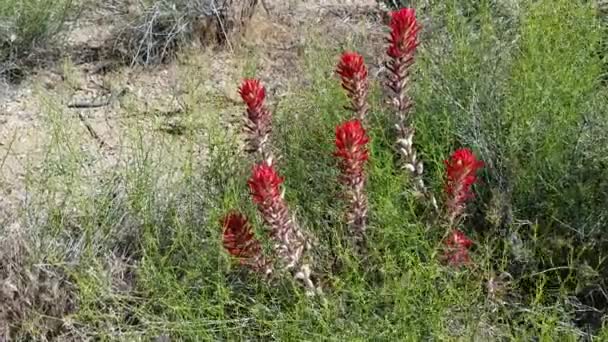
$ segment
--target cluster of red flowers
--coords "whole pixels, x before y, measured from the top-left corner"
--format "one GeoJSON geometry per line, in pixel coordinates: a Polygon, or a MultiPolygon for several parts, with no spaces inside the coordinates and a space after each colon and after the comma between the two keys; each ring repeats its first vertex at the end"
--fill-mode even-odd
{"type": "Polygon", "coordinates": [[[344,123],[336,127],[335,138],[336,151],[334,155],[341,159],[340,167],[342,171],[343,182],[350,185],[360,184],[363,180],[364,164],[368,161],[369,155],[366,145],[369,141],[367,134],[360,121],[355,119],[344,123]]]}
{"type": "MultiPolygon", "coordinates": [[[[476,173],[485,164],[477,159],[470,149],[462,148],[455,151],[452,155],[450,159],[445,161],[446,167],[446,183],[445,190],[447,197],[446,208],[450,227],[455,223],[458,218],[463,214],[467,200],[474,198],[471,189],[472,185],[476,182],[477,178],[476,173]]],[[[468,249],[471,247],[472,243],[463,232],[454,228],[445,242],[445,247],[444,258],[449,264],[456,265],[461,265],[469,262],[468,249]]]]}
{"type": "MultiPolygon", "coordinates": [[[[303,257],[308,247],[307,241],[289,210],[280,187],[284,180],[275,169],[269,143],[272,126],[271,112],[265,106],[266,90],[257,79],[245,79],[239,88],[239,92],[247,108],[245,115],[245,128],[247,151],[262,158],[254,165],[248,183],[250,194],[269,230],[269,235],[273,242],[273,258],[277,257],[285,268],[293,271],[296,278],[303,280],[309,289],[314,289],[310,276],[310,267],[303,263],[303,257]]],[[[365,166],[370,157],[367,145],[370,140],[364,126],[369,106],[367,99],[369,90],[368,71],[362,56],[355,52],[344,52],[335,70],[351,103],[348,109],[355,113],[355,118],[336,126],[335,135],[335,153],[341,173],[340,180],[345,187],[345,194],[348,201],[347,220],[356,241],[364,241],[367,222],[367,206],[365,166]]],[[[398,150],[405,162],[405,166],[415,177],[415,186],[419,191],[426,192],[422,179],[423,165],[417,158],[413,145],[414,130],[410,124],[409,112],[413,104],[408,94],[409,69],[413,62],[418,43],[419,26],[413,9],[405,8],[391,13],[389,45],[386,53],[390,59],[386,64],[389,71],[388,85],[398,118],[396,125],[398,150]]],[[[470,262],[469,250],[473,243],[462,231],[454,228],[457,221],[463,214],[467,200],[473,197],[471,188],[477,179],[476,173],[483,165],[469,149],[458,149],[446,162],[446,213],[449,223],[450,231],[444,242],[443,260],[451,265],[462,265],[470,262]]],[[[272,273],[274,264],[265,257],[246,217],[238,212],[230,212],[222,220],[224,248],[241,263],[265,274],[272,273]]],[[[431,194],[432,203],[435,208],[437,204],[431,194]]]]}
{"type": "Polygon", "coordinates": [[[387,85],[394,92],[393,103],[397,110],[404,119],[412,104],[411,100],[407,93],[407,89],[409,81],[409,67],[414,63],[414,55],[418,45],[418,34],[420,27],[417,21],[414,9],[406,8],[391,13],[391,19],[389,24],[390,30],[390,35],[388,41],[389,45],[387,50],[387,54],[391,59],[385,64],[390,73],[387,85]]]}
{"type": "Polygon", "coordinates": [[[470,262],[469,249],[473,243],[461,230],[453,229],[450,233],[447,238],[444,242],[444,253],[443,255],[444,261],[453,266],[459,266],[467,264],[470,262]]]}
{"type": "Polygon", "coordinates": [[[347,108],[355,112],[359,120],[364,120],[369,109],[367,98],[369,86],[367,76],[368,78],[368,71],[362,56],[355,52],[344,52],[341,57],[336,70],[337,74],[341,76],[342,86],[346,91],[348,96],[351,100],[351,106],[347,108]]]}
{"type": "Polygon", "coordinates": [[[244,216],[234,212],[227,215],[223,220],[224,230],[223,240],[225,249],[244,264],[267,274],[271,273],[275,257],[281,262],[281,267],[293,271],[296,278],[304,282],[310,293],[316,293],[317,289],[310,278],[310,267],[303,262],[303,254],[309,248],[306,239],[292,216],[290,216],[287,204],[282,195],[281,186],[283,179],[278,173],[275,168],[269,142],[272,129],[272,120],[271,113],[265,106],[266,91],[258,79],[245,79],[239,88],[239,92],[247,107],[245,115],[245,124],[244,129],[247,152],[254,154],[263,159],[253,166],[252,173],[248,181],[251,196],[269,230],[269,235],[273,242],[273,259],[266,259],[263,255],[259,242],[255,238],[244,216]]]}
{"type": "Polygon", "coordinates": [[[247,265],[258,271],[268,275],[272,270],[270,263],[263,257],[261,245],[255,237],[250,224],[245,216],[233,210],[223,217],[220,223],[223,228],[223,246],[230,254],[238,259],[242,265],[247,265]]]}
{"type": "Polygon", "coordinates": [[[269,145],[270,136],[272,129],[272,117],[271,112],[265,107],[265,100],[266,92],[264,86],[256,79],[245,79],[242,83],[238,90],[240,95],[247,107],[245,118],[246,148],[247,152],[260,155],[264,160],[268,160],[271,156],[269,145]]]}
{"type": "Polygon", "coordinates": [[[484,163],[476,159],[475,155],[468,149],[462,148],[455,151],[449,160],[445,160],[447,179],[445,190],[447,195],[447,208],[450,220],[452,222],[463,213],[465,204],[467,200],[473,197],[471,190],[472,185],[476,182],[477,178],[476,174],[479,169],[483,167],[484,163]]]}
{"type": "Polygon", "coordinates": [[[285,264],[285,268],[290,269],[294,267],[299,263],[304,251],[306,247],[306,242],[302,234],[289,214],[287,205],[281,193],[280,186],[283,182],[283,178],[280,177],[272,165],[265,163],[261,163],[254,166],[251,177],[249,178],[248,183],[253,200],[257,205],[260,212],[265,222],[270,228],[270,235],[275,243],[275,251],[285,264]]]}
{"type": "Polygon", "coordinates": [[[356,240],[360,245],[364,240],[366,228],[367,210],[367,199],[364,189],[365,181],[364,170],[364,166],[368,159],[369,155],[366,145],[369,139],[360,121],[356,119],[344,123],[336,127],[336,136],[335,141],[336,149],[335,156],[340,159],[339,165],[342,172],[341,179],[344,184],[348,187],[347,193],[349,204],[347,212],[347,221],[356,240]]]}
{"type": "Polygon", "coordinates": [[[411,60],[418,45],[418,34],[420,27],[417,22],[416,17],[415,10],[410,8],[405,8],[391,13],[391,19],[389,25],[391,32],[388,40],[389,46],[386,53],[392,58],[397,59],[405,58],[411,60]]]}

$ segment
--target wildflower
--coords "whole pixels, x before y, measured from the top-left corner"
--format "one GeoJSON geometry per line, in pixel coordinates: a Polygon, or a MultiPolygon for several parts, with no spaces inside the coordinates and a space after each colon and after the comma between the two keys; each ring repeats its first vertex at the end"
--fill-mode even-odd
{"type": "Polygon", "coordinates": [[[401,119],[405,120],[408,113],[413,105],[411,99],[407,94],[409,83],[409,69],[414,62],[414,57],[418,44],[418,32],[420,28],[417,22],[414,9],[406,8],[391,13],[391,19],[389,25],[391,31],[388,40],[389,45],[387,49],[387,54],[390,59],[386,64],[389,74],[388,87],[392,90],[393,94],[392,101],[401,119]]]}
{"type": "Polygon", "coordinates": [[[336,137],[335,141],[336,149],[335,156],[341,159],[339,165],[342,172],[341,181],[348,187],[347,196],[349,203],[347,213],[347,221],[351,231],[357,242],[363,243],[366,229],[367,213],[367,197],[364,190],[365,184],[364,166],[369,157],[369,153],[366,147],[369,139],[360,121],[355,119],[344,123],[336,127],[336,137]]]}
{"type": "Polygon", "coordinates": [[[369,106],[367,102],[367,98],[369,86],[367,77],[368,75],[368,71],[362,56],[355,52],[344,52],[341,57],[337,67],[336,72],[341,78],[342,86],[346,91],[348,96],[351,100],[351,106],[347,108],[356,113],[359,120],[364,120],[366,116],[369,106]]]}
{"type": "Polygon", "coordinates": [[[387,85],[391,93],[391,102],[395,109],[396,120],[395,124],[397,136],[396,142],[397,150],[401,157],[404,169],[408,170],[414,178],[414,185],[418,194],[428,197],[433,207],[437,209],[436,199],[427,190],[422,177],[424,169],[422,161],[418,157],[413,141],[415,131],[411,124],[410,112],[413,106],[413,102],[409,94],[410,76],[410,68],[414,62],[414,55],[418,46],[418,33],[420,28],[415,15],[415,10],[410,8],[404,8],[397,11],[391,12],[391,19],[389,24],[390,32],[387,51],[389,59],[386,63],[386,67],[389,72],[387,85]]]}
{"type": "Polygon", "coordinates": [[[253,168],[253,173],[248,183],[252,194],[253,201],[260,206],[267,206],[271,203],[278,203],[282,201],[280,189],[280,185],[283,183],[284,179],[280,177],[273,167],[267,164],[261,164],[253,168]]]}
{"type": "Polygon", "coordinates": [[[444,248],[443,260],[452,266],[461,266],[470,263],[469,249],[473,243],[462,231],[455,229],[450,232],[450,233],[444,243],[445,250],[444,248]]]}
{"type": "Polygon", "coordinates": [[[481,161],[477,160],[475,156],[470,149],[462,148],[455,151],[452,155],[449,160],[444,161],[447,168],[446,172],[447,176],[445,189],[447,197],[447,203],[448,217],[451,223],[463,213],[466,201],[474,196],[471,191],[472,185],[476,182],[477,178],[476,173],[485,164],[481,161]]]}
{"type": "Polygon", "coordinates": [[[351,120],[336,127],[336,137],[335,141],[336,149],[335,155],[341,159],[340,166],[342,170],[345,182],[350,185],[358,183],[362,181],[363,171],[363,166],[368,159],[369,155],[366,145],[369,141],[369,139],[359,120],[351,120]]]}
{"type": "Polygon", "coordinates": [[[246,151],[251,154],[259,154],[265,161],[272,157],[268,146],[272,129],[272,117],[271,112],[265,107],[265,99],[266,93],[265,89],[258,79],[245,79],[242,83],[238,90],[240,95],[247,107],[245,115],[245,125],[244,129],[246,136],[246,151]]]}
{"type": "Polygon", "coordinates": [[[247,265],[258,271],[267,274],[271,273],[272,269],[269,262],[263,256],[261,245],[254,235],[251,227],[246,217],[240,213],[232,210],[219,221],[223,228],[223,233],[222,238],[224,247],[228,253],[237,258],[242,265],[247,265]]]}
{"type": "Polygon", "coordinates": [[[293,270],[295,277],[302,280],[308,288],[309,293],[315,293],[317,290],[310,279],[310,269],[309,265],[303,263],[303,254],[309,247],[305,237],[292,216],[290,216],[287,204],[283,197],[280,187],[284,180],[279,175],[272,164],[262,162],[253,167],[252,174],[248,182],[253,201],[258,207],[263,219],[270,229],[270,236],[273,241],[273,245],[275,253],[283,262],[285,269],[293,270]]]}
{"type": "Polygon", "coordinates": [[[419,43],[418,42],[417,38],[420,27],[417,22],[415,10],[411,8],[404,8],[391,13],[391,19],[389,25],[391,31],[389,39],[389,46],[386,53],[392,58],[397,59],[412,59],[415,51],[419,43]]]}

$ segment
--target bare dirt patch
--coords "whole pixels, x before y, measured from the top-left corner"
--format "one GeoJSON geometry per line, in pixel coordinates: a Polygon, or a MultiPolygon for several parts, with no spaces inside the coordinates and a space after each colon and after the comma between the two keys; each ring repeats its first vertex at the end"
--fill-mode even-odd
{"type": "MultiPolygon", "coordinates": [[[[137,122],[141,127],[180,135],[179,117],[183,110],[183,97],[188,95],[180,71],[186,67],[207,69],[197,87],[198,91],[208,92],[209,101],[224,101],[228,111],[237,110],[240,102],[236,93],[238,79],[253,52],[257,58],[256,75],[266,82],[271,94],[279,97],[286,92],[285,84],[298,78],[305,80],[297,66],[312,37],[318,37],[330,41],[334,40],[337,47],[343,40],[372,36],[369,40],[381,43],[380,12],[374,0],[340,1],[319,0],[315,1],[265,1],[267,12],[262,6],[258,7],[250,25],[238,46],[221,49],[204,49],[196,44],[185,54],[193,57],[179,58],[167,64],[147,67],[127,66],[107,58],[101,53],[112,32],[113,19],[109,18],[88,18],[72,28],[68,35],[68,43],[75,52],[69,59],[50,68],[35,70],[30,77],[18,85],[1,84],[0,93],[0,156],[3,178],[0,184],[1,211],[7,215],[15,212],[15,203],[22,203],[26,198],[25,179],[27,171],[39,164],[49,142],[48,111],[55,111],[72,120],[77,117],[81,122],[82,145],[88,148],[105,150],[101,155],[121,153],[121,128],[137,122]]],[[[103,163],[110,166],[115,158],[107,158],[103,163]]],[[[378,61],[369,60],[372,66],[379,65],[378,61]]]]}

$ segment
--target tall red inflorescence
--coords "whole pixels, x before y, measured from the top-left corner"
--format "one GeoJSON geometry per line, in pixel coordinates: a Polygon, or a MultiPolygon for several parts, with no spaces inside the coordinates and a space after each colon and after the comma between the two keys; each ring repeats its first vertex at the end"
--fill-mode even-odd
{"type": "Polygon", "coordinates": [[[474,196],[471,190],[472,185],[477,181],[477,171],[483,167],[484,163],[476,158],[470,149],[462,148],[455,151],[452,155],[449,160],[443,161],[446,165],[446,181],[445,190],[447,198],[447,205],[448,217],[451,223],[461,216],[465,209],[466,201],[474,196]]]}
{"type": "Polygon", "coordinates": [[[414,135],[415,131],[412,125],[411,112],[413,102],[409,94],[410,80],[410,69],[414,62],[415,54],[419,44],[418,37],[420,27],[416,18],[415,10],[410,8],[405,8],[392,12],[389,25],[390,33],[388,40],[387,54],[389,58],[386,64],[388,75],[387,86],[390,91],[390,100],[395,110],[396,118],[395,126],[397,131],[397,149],[402,160],[402,166],[410,172],[413,177],[415,189],[419,195],[427,197],[434,208],[438,209],[434,196],[428,192],[423,180],[423,163],[419,159],[414,146],[414,135]]]}
{"type": "MultiPolygon", "coordinates": [[[[484,163],[476,158],[472,151],[466,148],[462,148],[455,151],[448,160],[445,161],[446,167],[446,181],[445,190],[447,199],[446,204],[448,223],[451,228],[462,215],[463,215],[467,200],[473,198],[473,194],[471,190],[472,186],[477,180],[477,171],[483,167],[484,163]]],[[[470,263],[469,250],[473,243],[463,232],[452,227],[448,237],[444,242],[444,261],[453,266],[460,266],[470,263]]]]}
{"type": "Polygon", "coordinates": [[[336,136],[335,141],[336,149],[335,156],[340,159],[341,181],[348,189],[346,194],[348,199],[347,219],[351,232],[358,243],[360,244],[364,242],[367,223],[367,197],[365,193],[365,165],[369,157],[369,153],[366,146],[369,141],[367,134],[360,121],[355,119],[344,123],[336,127],[336,136]]]}
{"type": "Polygon", "coordinates": [[[260,243],[255,237],[251,227],[246,217],[242,214],[232,210],[219,221],[223,229],[222,239],[223,245],[227,252],[238,259],[242,265],[246,265],[265,274],[271,273],[272,269],[270,264],[264,257],[260,243]]]}
{"type": "Polygon", "coordinates": [[[272,155],[270,149],[270,136],[272,129],[272,115],[265,105],[266,90],[259,80],[255,79],[244,79],[238,91],[247,108],[245,115],[245,124],[244,131],[246,135],[246,152],[259,155],[264,160],[272,160],[272,155]]]}
{"type": "Polygon", "coordinates": [[[341,56],[340,60],[337,66],[336,72],[341,78],[342,85],[351,101],[351,105],[347,108],[356,113],[358,119],[362,121],[365,120],[369,107],[367,100],[369,87],[368,78],[368,71],[363,58],[361,55],[355,52],[344,52],[341,56]]]}
{"type": "Polygon", "coordinates": [[[254,166],[251,177],[248,182],[253,201],[258,207],[266,224],[270,227],[270,235],[274,242],[275,250],[284,263],[286,268],[290,269],[298,265],[307,246],[305,239],[299,228],[289,213],[287,204],[282,195],[280,187],[283,181],[272,165],[263,162],[254,166]]]}
{"type": "Polygon", "coordinates": [[[443,259],[448,265],[455,266],[462,266],[470,263],[469,249],[473,243],[461,230],[453,229],[447,238],[444,242],[444,250],[443,259]]]}
{"type": "Polygon", "coordinates": [[[420,29],[416,17],[414,9],[408,8],[404,8],[391,13],[391,19],[389,24],[390,34],[388,41],[389,45],[387,49],[387,54],[390,58],[386,66],[390,73],[389,75],[388,86],[393,92],[392,101],[400,116],[403,120],[407,119],[407,115],[412,105],[412,101],[408,94],[409,80],[409,69],[414,62],[414,56],[419,43],[418,40],[418,33],[420,29]]]}
{"type": "Polygon", "coordinates": [[[390,29],[389,46],[386,53],[391,57],[397,59],[403,58],[412,59],[415,51],[418,46],[418,34],[420,27],[417,21],[415,10],[411,8],[403,8],[399,10],[392,12],[389,25],[390,29]]]}

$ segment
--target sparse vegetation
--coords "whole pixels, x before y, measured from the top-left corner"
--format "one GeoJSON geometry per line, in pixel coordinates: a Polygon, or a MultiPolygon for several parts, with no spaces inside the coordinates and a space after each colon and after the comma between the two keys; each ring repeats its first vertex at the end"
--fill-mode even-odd
{"type": "MultiPolygon", "coordinates": [[[[181,135],[151,130],[127,95],[122,104],[123,116],[116,130],[121,139],[108,150],[88,140],[79,118],[62,107],[61,89],[36,91],[44,104],[44,159],[26,171],[27,198],[13,223],[0,225],[0,339],[19,340],[259,340],[473,340],[604,341],[608,336],[608,135],[608,90],[601,81],[606,62],[599,57],[604,32],[594,6],[586,1],[553,0],[517,1],[518,6],[485,1],[441,1],[416,11],[421,27],[415,63],[410,68],[411,126],[415,131],[415,151],[424,164],[423,184],[437,199],[439,210],[458,212],[448,225],[420,193],[395,153],[395,112],[385,102],[382,71],[373,57],[385,54],[385,46],[367,41],[376,35],[348,36],[340,44],[311,25],[301,30],[307,41],[283,86],[286,96],[264,93],[272,116],[272,130],[256,131],[249,126],[247,150],[243,149],[242,121],[230,121],[231,115],[245,111],[246,104],[234,105],[221,96],[222,90],[209,90],[200,85],[216,71],[209,68],[212,51],[197,60],[184,51],[177,62],[181,135]],[[283,179],[284,197],[276,191],[268,195],[297,218],[297,225],[313,237],[307,257],[313,260],[313,280],[324,292],[310,297],[295,277],[280,276],[290,268],[272,268],[272,278],[263,277],[269,263],[259,255],[272,255],[274,240],[266,234],[265,223],[278,232],[291,222],[274,222],[273,209],[250,197],[249,186],[263,198],[250,167],[270,156],[283,179]],[[363,182],[366,196],[364,251],[352,247],[354,223],[344,219],[350,202],[341,193],[363,182]],[[335,144],[336,129],[357,131],[359,149],[355,155],[335,144]],[[344,94],[340,77],[366,76],[370,83],[344,94]],[[341,57],[343,50],[360,51],[370,69],[345,68],[361,56],[341,57]],[[240,250],[236,237],[242,231],[256,242],[240,250]],[[365,129],[359,124],[341,125],[360,113],[365,129]],[[241,267],[230,252],[255,269],[241,267]],[[369,106],[355,98],[365,92],[369,106]],[[458,178],[468,186],[454,189],[458,178]],[[341,75],[334,73],[341,60],[341,75]]],[[[232,77],[235,93],[241,78],[256,76],[256,51],[245,51],[247,61],[232,77]]],[[[247,103],[249,111],[261,110],[255,96],[247,103]]]]}
{"type": "Polygon", "coordinates": [[[0,77],[5,76],[14,77],[19,75],[24,64],[32,63],[34,58],[39,58],[56,39],[58,34],[60,34],[69,15],[75,6],[73,0],[59,0],[55,1],[37,0],[3,0],[0,4],[0,77]]]}

